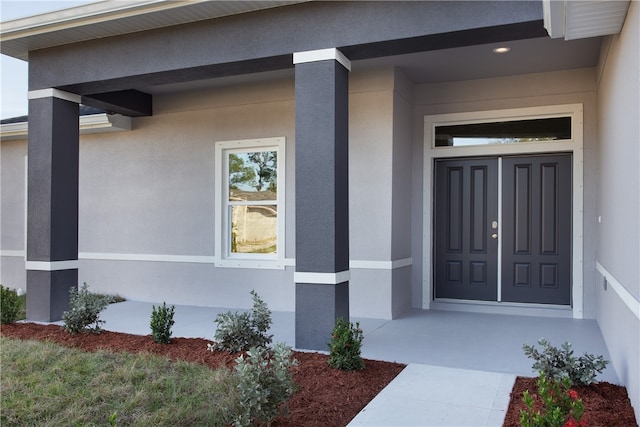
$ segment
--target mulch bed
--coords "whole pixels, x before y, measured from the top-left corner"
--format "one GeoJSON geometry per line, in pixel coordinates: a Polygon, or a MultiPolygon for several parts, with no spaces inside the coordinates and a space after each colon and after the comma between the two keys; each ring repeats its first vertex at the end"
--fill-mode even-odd
{"type": "MultiPolygon", "coordinates": [[[[328,355],[312,352],[294,352],[294,356],[300,363],[294,370],[294,379],[300,389],[289,402],[290,418],[276,420],[273,426],[345,426],[392,380],[405,368],[403,364],[379,361],[366,360],[366,369],[358,372],[346,372],[328,367],[328,355]]],[[[150,335],[144,336],[105,331],[98,335],[87,333],[72,335],[66,332],[60,326],[29,323],[14,323],[0,326],[0,335],[13,338],[51,341],[66,346],[88,351],[102,349],[118,352],[124,351],[132,353],[145,352],[165,356],[174,360],[183,360],[207,365],[213,369],[222,366],[233,367],[238,354],[206,351],[209,340],[198,338],[173,338],[170,345],[156,344],[150,335]]],[[[603,382],[586,387],[575,387],[585,406],[584,416],[589,426],[638,426],[625,387],[603,382]]],[[[526,407],[522,402],[522,394],[526,389],[535,394],[536,389],[535,378],[517,377],[503,426],[519,426],[519,412],[526,407]]]]}
{"type": "MultiPolygon", "coordinates": [[[[379,361],[365,360],[366,367],[363,371],[353,372],[341,371],[328,366],[328,355],[312,352],[294,352],[294,356],[300,363],[294,369],[294,379],[299,389],[289,402],[290,417],[278,419],[274,422],[273,426],[345,426],[394,378],[405,368],[403,364],[379,361]]],[[[72,335],[64,331],[62,327],[55,325],[44,325],[32,323],[15,323],[0,326],[0,335],[13,338],[49,341],[90,352],[103,349],[115,352],[127,351],[131,353],[146,352],[165,356],[174,360],[183,360],[207,365],[213,369],[222,366],[233,367],[238,354],[207,351],[207,345],[211,340],[196,338],[173,338],[169,345],[156,344],[150,335],[143,336],[105,331],[98,335],[87,333],[72,335]]]]}
{"type": "MultiPolygon", "coordinates": [[[[585,410],[583,416],[588,426],[608,427],[621,426],[628,427],[637,426],[634,412],[627,394],[626,388],[606,382],[601,382],[587,386],[572,387],[583,401],[585,410]]],[[[510,402],[503,426],[508,427],[515,427],[520,426],[519,419],[520,409],[527,409],[522,400],[522,394],[527,389],[534,398],[534,402],[538,403],[537,396],[532,394],[537,392],[536,378],[518,377],[512,390],[510,402]]],[[[534,405],[534,409],[539,410],[541,405],[534,405]]]]}

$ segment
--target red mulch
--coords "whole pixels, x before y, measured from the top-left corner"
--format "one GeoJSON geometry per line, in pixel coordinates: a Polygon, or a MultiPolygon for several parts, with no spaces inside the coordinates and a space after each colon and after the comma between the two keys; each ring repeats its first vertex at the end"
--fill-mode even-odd
{"type": "MultiPolygon", "coordinates": [[[[585,409],[583,416],[589,426],[607,427],[622,426],[627,427],[638,426],[633,409],[627,394],[626,388],[605,382],[601,382],[587,386],[573,387],[581,398],[585,409]]],[[[536,405],[537,395],[536,378],[517,377],[511,395],[511,399],[503,426],[508,427],[515,427],[520,426],[519,419],[520,409],[527,409],[522,400],[523,391],[528,390],[534,399],[534,409],[539,410],[542,405],[536,405]]]]}
{"type": "MultiPolygon", "coordinates": [[[[344,426],[395,377],[405,368],[404,364],[367,360],[365,370],[357,372],[346,372],[331,368],[327,362],[329,356],[317,353],[294,352],[294,356],[300,363],[294,369],[294,379],[299,389],[289,402],[290,417],[285,419],[277,419],[273,426],[344,426]]],[[[223,352],[212,352],[206,349],[210,340],[195,338],[173,338],[169,345],[156,344],[150,335],[142,336],[105,331],[98,335],[89,333],[73,335],[65,332],[61,326],[30,323],[14,323],[0,326],[0,335],[13,338],[51,341],[66,346],[89,351],[104,349],[116,352],[124,351],[133,353],[146,352],[166,356],[175,360],[182,360],[204,364],[213,368],[221,366],[233,367],[237,356],[223,352]]]]}
{"type": "MultiPolygon", "coordinates": [[[[294,352],[294,356],[300,363],[294,370],[294,378],[299,390],[289,402],[290,418],[276,420],[274,426],[344,426],[404,368],[403,364],[366,360],[366,369],[358,372],[345,372],[329,367],[327,362],[328,356],[318,353],[294,352]]],[[[105,349],[116,352],[125,351],[133,353],[146,352],[207,365],[213,368],[221,366],[233,367],[237,356],[222,352],[211,352],[206,349],[209,340],[197,338],[173,338],[170,345],[156,344],[150,335],[142,336],[105,331],[98,335],[88,333],[73,335],[65,332],[61,326],[29,323],[14,323],[0,326],[0,335],[23,339],[47,340],[86,351],[105,349]]],[[[586,387],[575,388],[586,407],[584,415],[590,426],[638,426],[625,387],[602,382],[586,387]]],[[[523,390],[536,391],[535,378],[518,377],[511,394],[511,401],[505,418],[504,427],[519,426],[519,411],[526,408],[522,402],[523,390]]]]}

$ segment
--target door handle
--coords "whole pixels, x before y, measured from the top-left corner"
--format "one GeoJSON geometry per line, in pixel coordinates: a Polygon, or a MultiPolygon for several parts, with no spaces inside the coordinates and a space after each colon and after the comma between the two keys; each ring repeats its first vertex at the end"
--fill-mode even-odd
{"type": "Polygon", "coordinates": [[[496,233],[494,233],[491,235],[492,239],[496,239],[498,238],[498,234],[496,233]]]}

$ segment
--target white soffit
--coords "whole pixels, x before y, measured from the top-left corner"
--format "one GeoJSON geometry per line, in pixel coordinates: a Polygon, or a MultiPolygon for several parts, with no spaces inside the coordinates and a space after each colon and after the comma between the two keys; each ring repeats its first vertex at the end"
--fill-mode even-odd
{"type": "MultiPolygon", "coordinates": [[[[111,115],[104,113],[98,114],[79,116],[79,128],[80,134],[89,134],[110,132],[125,131],[131,130],[131,117],[124,116],[115,114],[111,115]]],[[[28,122],[18,122],[16,123],[8,123],[0,125],[0,141],[19,140],[26,139],[28,135],[28,122]]]]}
{"type": "Polygon", "coordinates": [[[33,50],[147,30],[233,15],[304,2],[309,0],[249,0],[245,1],[229,0],[130,0],[126,1],[114,0],[107,0],[44,14],[2,22],[0,29],[0,53],[20,59],[28,61],[28,51],[33,50]]]}
{"type": "Polygon", "coordinates": [[[565,40],[571,40],[616,34],[621,31],[631,0],[597,0],[593,1],[579,0],[543,0],[544,26],[552,38],[564,37],[565,40]]]}

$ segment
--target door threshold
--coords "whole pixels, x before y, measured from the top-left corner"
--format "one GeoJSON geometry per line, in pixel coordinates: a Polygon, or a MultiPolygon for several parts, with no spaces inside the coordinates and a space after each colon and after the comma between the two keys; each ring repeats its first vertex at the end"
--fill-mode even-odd
{"type": "Polygon", "coordinates": [[[532,304],[508,302],[497,302],[468,300],[448,299],[438,299],[431,302],[430,309],[446,311],[452,311],[495,314],[500,314],[530,316],[543,317],[573,318],[573,311],[571,306],[544,304],[532,304]]]}

